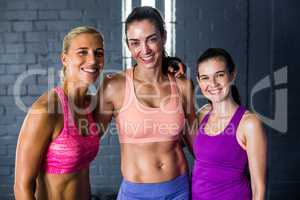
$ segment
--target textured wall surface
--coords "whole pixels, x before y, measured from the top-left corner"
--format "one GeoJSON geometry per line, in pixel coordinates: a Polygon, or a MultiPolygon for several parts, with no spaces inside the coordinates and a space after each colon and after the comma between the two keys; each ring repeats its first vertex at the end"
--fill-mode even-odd
{"type": "MultiPolygon", "coordinates": [[[[13,191],[14,161],[17,138],[21,124],[24,119],[25,113],[16,104],[13,94],[13,87],[18,77],[27,70],[42,69],[45,75],[33,75],[28,77],[22,82],[21,95],[21,100],[25,102],[28,106],[40,95],[48,89],[48,79],[54,72],[55,80],[55,84],[58,84],[58,71],[61,67],[59,63],[59,54],[61,50],[62,40],[65,33],[75,26],[84,25],[90,25],[95,27],[104,34],[105,42],[105,54],[106,68],[111,69],[122,69],[121,40],[122,23],[121,20],[121,1],[112,1],[90,0],[81,1],[53,0],[0,0],[0,48],[0,200],[11,199],[13,191]]],[[[118,188],[121,179],[119,167],[119,146],[117,141],[114,136],[107,135],[102,141],[100,154],[91,166],[92,189],[94,194],[107,194],[115,192],[118,188]]]]}
{"type": "MultiPolygon", "coordinates": [[[[296,0],[282,1],[267,0],[262,2],[257,0],[252,1],[236,0],[228,1],[206,0],[177,0],[176,19],[176,55],[182,58],[192,73],[187,75],[194,79],[196,58],[206,49],[210,47],[219,47],[226,48],[232,55],[238,67],[238,78],[236,82],[240,91],[243,101],[247,105],[251,105],[251,92],[253,88],[259,81],[267,76],[271,77],[271,87],[256,95],[253,104],[256,111],[263,115],[271,118],[275,116],[276,90],[288,87],[288,130],[285,134],[266,126],[269,141],[268,146],[269,153],[268,166],[268,190],[267,199],[273,200],[280,199],[299,199],[300,174],[299,147],[299,135],[297,131],[299,119],[297,106],[299,101],[297,76],[299,72],[299,37],[299,13],[297,9],[300,5],[296,0]],[[274,83],[273,73],[284,66],[288,66],[288,84],[277,87],[274,83]]],[[[26,113],[18,106],[13,95],[14,87],[18,78],[25,72],[32,72],[32,70],[41,70],[39,75],[34,74],[25,78],[21,85],[20,92],[20,98],[28,107],[41,94],[54,84],[48,84],[48,79],[54,75],[54,83],[58,85],[59,55],[63,36],[70,28],[80,25],[90,25],[96,27],[105,35],[105,68],[113,70],[122,69],[122,42],[121,1],[89,0],[0,0],[0,200],[13,199],[13,187],[15,148],[20,127],[26,113]]],[[[92,192],[103,199],[110,199],[107,195],[116,193],[121,182],[119,147],[114,124],[101,141],[101,150],[91,167],[91,178],[92,192]]],[[[206,102],[198,96],[199,107],[206,102]]],[[[162,1],[157,1],[158,8],[164,8],[162,1]]],[[[132,5],[138,5],[141,1],[134,0],[132,5]]]]}

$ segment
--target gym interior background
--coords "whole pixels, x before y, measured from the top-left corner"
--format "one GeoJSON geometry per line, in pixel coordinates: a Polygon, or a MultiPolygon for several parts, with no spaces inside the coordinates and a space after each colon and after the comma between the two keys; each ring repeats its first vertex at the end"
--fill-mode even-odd
{"type": "MultiPolygon", "coordinates": [[[[64,34],[74,26],[85,25],[94,26],[104,34],[106,56],[105,67],[106,73],[124,69],[128,60],[122,36],[124,16],[133,7],[151,3],[160,10],[171,28],[168,34],[170,55],[175,55],[181,58],[188,67],[187,76],[194,79],[195,75],[196,59],[204,50],[210,47],[221,47],[227,49],[232,55],[237,65],[238,71],[238,79],[236,83],[240,91],[244,104],[260,115],[265,123],[268,140],[268,169],[267,200],[300,199],[300,155],[299,144],[300,136],[298,132],[299,118],[298,114],[299,110],[298,103],[300,99],[297,94],[300,68],[298,55],[300,51],[299,37],[300,33],[300,2],[296,0],[281,1],[277,0],[233,0],[229,1],[209,0],[158,0],[154,1],[132,0],[84,0],[0,0],[0,200],[13,199],[14,164],[16,143],[20,127],[26,113],[26,109],[34,100],[51,86],[58,84],[59,56],[64,34]],[[19,95],[14,95],[15,85],[20,85],[19,95]]],[[[91,167],[91,177],[92,193],[102,199],[113,199],[118,190],[121,179],[119,147],[115,128],[113,123],[110,129],[101,141],[100,152],[91,167]]],[[[205,101],[198,97],[197,106],[201,107],[205,101]]],[[[192,162],[191,156],[187,153],[191,166],[192,162]]]]}

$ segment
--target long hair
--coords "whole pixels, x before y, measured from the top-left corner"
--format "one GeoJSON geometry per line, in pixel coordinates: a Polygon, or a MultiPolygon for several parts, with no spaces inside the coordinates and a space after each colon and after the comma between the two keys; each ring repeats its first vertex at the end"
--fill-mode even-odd
{"type": "MultiPolygon", "coordinates": [[[[223,61],[224,61],[226,68],[230,75],[234,75],[233,74],[236,68],[236,66],[231,56],[225,49],[219,48],[209,48],[201,55],[200,56],[197,61],[197,75],[199,78],[198,68],[201,63],[208,60],[217,58],[222,60],[223,61]]],[[[234,101],[239,105],[241,105],[241,100],[239,92],[237,88],[234,84],[231,84],[231,94],[234,101]]]]}

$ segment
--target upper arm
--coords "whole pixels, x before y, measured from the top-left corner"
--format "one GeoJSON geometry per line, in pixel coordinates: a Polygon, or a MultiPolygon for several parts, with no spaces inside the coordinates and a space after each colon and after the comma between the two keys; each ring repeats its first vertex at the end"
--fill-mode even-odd
{"type": "Polygon", "coordinates": [[[100,125],[104,130],[102,131],[105,132],[107,128],[107,127],[111,120],[113,116],[116,109],[116,100],[120,91],[120,75],[114,75],[112,76],[106,76],[102,83],[98,92],[99,101],[97,109],[96,118],[100,125]]]}
{"type": "Polygon", "coordinates": [[[192,141],[197,129],[197,123],[195,110],[194,95],[194,88],[193,84],[191,80],[180,80],[176,81],[180,84],[178,84],[181,94],[182,98],[182,104],[185,114],[186,121],[186,125],[184,134],[184,138],[186,142],[187,142],[191,152],[192,150],[192,141]]]}
{"type": "Polygon", "coordinates": [[[260,187],[264,187],[265,181],[266,166],[267,154],[267,141],[265,133],[261,121],[257,118],[255,114],[246,114],[243,124],[243,134],[245,138],[246,148],[247,153],[248,157],[250,174],[251,178],[253,184],[259,185],[260,187]]]}
{"type": "Polygon", "coordinates": [[[15,180],[16,184],[32,184],[35,180],[39,173],[40,167],[44,152],[47,146],[51,139],[54,130],[55,120],[54,116],[48,112],[48,102],[42,97],[34,103],[32,107],[29,111],[24,121],[20,131],[18,140],[17,144],[16,155],[16,163],[15,180]]]}

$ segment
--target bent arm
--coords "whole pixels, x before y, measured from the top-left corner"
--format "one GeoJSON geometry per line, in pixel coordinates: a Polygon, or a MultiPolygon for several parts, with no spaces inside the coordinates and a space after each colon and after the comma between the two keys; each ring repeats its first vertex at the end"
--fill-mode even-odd
{"type": "Polygon", "coordinates": [[[186,123],[183,134],[183,138],[185,142],[186,143],[191,154],[194,155],[192,146],[194,137],[197,129],[197,125],[198,125],[195,111],[194,94],[194,89],[193,84],[191,80],[182,80],[182,84],[179,86],[182,95],[184,112],[185,112],[186,123]]]}
{"type": "Polygon", "coordinates": [[[248,158],[249,166],[251,181],[252,195],[253,200],[263,200],[265,195],[266,175],[266,171],[267,149],[267,141],[266,136],[261,123],[259,119],[253,114],[249,114],[249,115],[245,121],[245,127],[244,131],[245,135],[247,152],[248,158]]]}
{"type": "Polygon", "coordinates": [[[114,93],[118,92],[114,87],[114,85],[112,83],[111,77],[105,77],[101,86],[97,93],[99,101],[96,111],[96,117],[97,121],[99,124],[100,125],[102,134],[104,134],[107,130],[107,128],[112,119],[113,115],[114,108],[112,98],[115,94],[114,93]]]}
{"type": "Polygon", "coordinates": [[[38,100],[32,107],[26,117],[24,121],[21,129],[19,135],[16,152],[15,173],[14,191],[16,200],[36,199],[34,198],[36,178],[39,173],[43,154],[51,138],[52,132],[53,134],[54,121],[53,117],[47,111],[47,105],[43,104],[38,100]]]}

